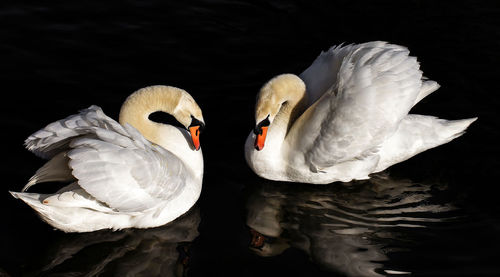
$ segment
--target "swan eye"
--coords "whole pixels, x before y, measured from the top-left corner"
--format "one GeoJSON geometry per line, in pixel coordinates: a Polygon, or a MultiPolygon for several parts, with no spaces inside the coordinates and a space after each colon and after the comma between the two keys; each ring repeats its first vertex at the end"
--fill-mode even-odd
{"type": "Polygon", "coordinates": [[[254,129],[254,134],[257,135],[262,135],[262,127],[266,127],[270,125],[269,116],[269,114],[265,119],[258,123],[254,129]]]}
{"type": "Polygon", "coordinates": [[[199,126],[199,128],[197,129],[200,134],[205,128],[205,124],[191,115],[192,120],[190,126],[189,124],[189,129],[190,127],[199,126]]]}

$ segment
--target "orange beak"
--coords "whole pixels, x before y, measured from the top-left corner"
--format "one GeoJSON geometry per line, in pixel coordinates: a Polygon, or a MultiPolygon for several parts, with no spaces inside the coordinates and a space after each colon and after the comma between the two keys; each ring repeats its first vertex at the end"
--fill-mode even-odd
{"type": "Polygon", "coordinates": [[[261,234],[253,229],[250,229],[250,232],[252,236],[252,239],[250,243],[250,247],[260,249],[264,246],[265,242],[265,237],[261,234]]]}
{"type": "Polygon", "coordinates": [[[193,127],[189,127],[189,130],[192,138],[193,144],[196,150],[198,150],[200,149],[200,145],[199,136],[200,132],[199,130],[200,126],[191,126],[193,127]]]}
{"type": "Polygon", "coordinates": [[[267,126],[263,126],[262,128],[261,126],[261,132],[258,134],[257,135],[255,142],[255,149],[259,151],[263,149],[265,144],[265,141],[267,133],[268,128],[267,126]]]}

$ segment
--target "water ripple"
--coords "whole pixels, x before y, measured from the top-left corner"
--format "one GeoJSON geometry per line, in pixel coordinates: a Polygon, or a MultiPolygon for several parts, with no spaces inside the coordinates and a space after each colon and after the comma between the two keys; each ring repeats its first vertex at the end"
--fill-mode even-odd
{"type": "Polygon", "coordinates": [[[175,276],[182,275],[187,271],[189,260],[189,252],[190,244],[199,234],[197,230],[200,222],[199,210],[196,206],[180,218],[164,226],[150,229],[129,229],[115,232],[104,230],[90,233],[74,234],[66,234],[56,241],[50,244],[38,261],[32,262],[41,266],[30,265],[36,269],[30,270],[23,276],[99,276],[103,275],[124,276],[175,276]]]}
{"type": "Polygon", "coordinates": [[[276,256],[291,247],[305,251],[314,262],[329,270],[352,276],[379,276],[412,273],[406,269],[390,268],[389,253],[404,250],[404,241],[413,243],[410,230],[443,226],[448,222],[457,221],[463,216],[458,208],[448,200],[438,197],[439,192],[447,190],[445,185],[433,183],[418,183],[402,179],[394,179],[386,175],[378,175],[367,181],[321,186],[312,186],[266,182],[250,187],[246,205],[247,211],[246,222],[251,231],[252,237],[250,249],[260,256],[276,256]],[[399,245],[397,249],[391,245],[399,245]]]}

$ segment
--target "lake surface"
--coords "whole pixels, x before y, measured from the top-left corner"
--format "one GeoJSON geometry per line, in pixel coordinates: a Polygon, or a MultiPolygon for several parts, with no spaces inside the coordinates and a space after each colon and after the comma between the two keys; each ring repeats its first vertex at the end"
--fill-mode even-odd
{"type": "MultiPolygon", "coordinates": [[[[278,274],[292,276],[499,276],[500,222],[497,188],[499,177],[499,113],[500,7],[472,1],[434,2],[428,1],[352,3],[348,1],[251,1],[217,1],[167,2],[159,1],[126,1],[121,3],[88,1],[77,4],[59,0],[50,4],[1,4],[0,9],[0,78],[4,97],[1,111],[4,189],[1,195],[2,220],[0,227],[0,276],[269,276],[278,274]],[[415,107],[411,113],[434,115],[446,119],[479,117],[465,135],[443,146],[430,150],[374,176],[370,180],[321,186],[267,181],[256,176],[245,164],[242,145],[254,125],[253,112],[256,94],[262,84],[275,75],[286,72],[300,74],[322,50],[341,43],[358,43],[372,40],[383,40],[407,46],[420,62],[424,75],[440,83],[442,87],[415,107]],[[122,101],[136,89],[153,84],[179,86],[191,93],[203,110],[207,128],[201,136],[205,165],[203,189],[199,202],[187,214],[166,226],[145,230],[100,231],[86,234],[65,234],[42,222],[30,208],[10,196],[9,190],[19,191],[43,162],[23,148],[23,140],[50,122],[61,119],[93,104],[99,105],[107,115],[117,118],[122,101]]],[[[55,183],[33,187],[34,191],[53,191],[55,183]]]]}

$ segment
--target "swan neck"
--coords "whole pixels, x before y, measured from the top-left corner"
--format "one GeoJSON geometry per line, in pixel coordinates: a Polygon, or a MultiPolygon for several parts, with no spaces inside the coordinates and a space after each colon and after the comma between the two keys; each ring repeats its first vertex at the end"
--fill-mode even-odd
{"type": "Polygon", "coordinates": [[[287,101],[282,104],[277,115],[275,117],[269,127],[264,150],[269,149],[282,149],[283,143],[287,136],[289,131],[293,125],[296,119],[299,117],[303,110],[305,105],[305,101],[287,101]]]}
{"type": "Polygon", "coordinates": [[[304,110],[304,101],[290,102],[292,101],[285,101],[282,105],[272,124],[281,126],[286,127],[286,134],[296,120],[304,110]]]}
{"type": "Polygon", "coordinates": [[[182,96],[181,93],[175,93],[175,90],[155,90],[146,88],[138,91],[128,97],[122,106],[120,111],[119,120],[120,124],[124,125],[128,123],[138,130],[145,138],[155,143],[158,143],[158,139],[156,135],[161,124],[154,122],[149,119],[149,114],[160,111],[170,114],[177,118],[176,115],[176,111],[179,101],[182,96]]]}
{"type": "Polygon", "coordinates": [[[306,88],[304,83],[298,76],[291,74],[283,74],[275,77],[265,84],[260,91],[256,107],[256,111],[255,115],[257,124],[270,115],[270,121],[272,122],[277,120],[282,123],[285,121],[286,125],[296,119],[304,109],[307,99],[306,88]]]}

